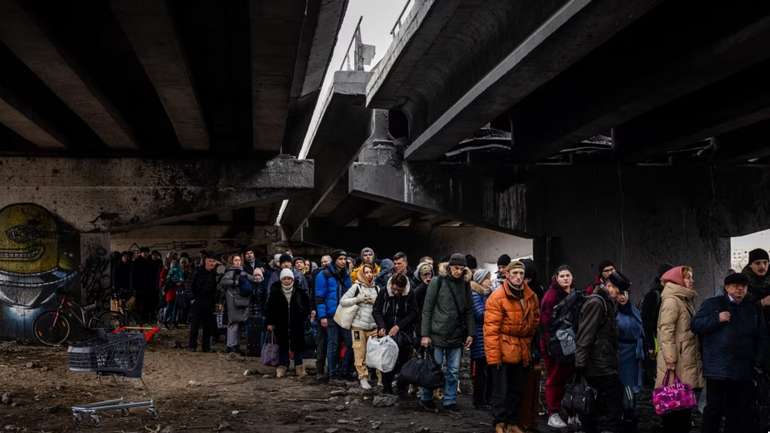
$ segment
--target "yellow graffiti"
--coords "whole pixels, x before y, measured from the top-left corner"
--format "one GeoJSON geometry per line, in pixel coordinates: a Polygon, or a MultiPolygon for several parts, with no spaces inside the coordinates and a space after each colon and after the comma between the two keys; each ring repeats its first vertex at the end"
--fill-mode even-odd
{"type": "Polygon", "coordinates": [[[25,274],[44,272],[52,270],[57,267],[66,269],[71,268],[72,262],[66,255],[60,254],[58,224],[54,216],[45,208],[32,204],[13,204],[0,210],[0,271],[4,271],[25,274]]]}

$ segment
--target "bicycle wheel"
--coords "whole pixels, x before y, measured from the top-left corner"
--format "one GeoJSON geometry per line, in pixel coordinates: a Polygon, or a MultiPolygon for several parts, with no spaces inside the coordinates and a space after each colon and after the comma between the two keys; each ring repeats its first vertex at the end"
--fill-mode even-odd
{"type": "Polygon", "coordinates": [[[36,339],[41,343],[45,345],[54,346],[60,345],[66,341],[70,334],[71,330],[69,319],[60,311],[53,310],[44,312],[36,318],[33,324],[33,329],[36,339]]]}
{"type": "Polygon", "coordinates": [[[95,327],[105,329],[111,331],[121,326],[126,326],[127,324],[121,314],[117,312],[110,311],[106,311],[97,317],[95,323],[95,327]]]}

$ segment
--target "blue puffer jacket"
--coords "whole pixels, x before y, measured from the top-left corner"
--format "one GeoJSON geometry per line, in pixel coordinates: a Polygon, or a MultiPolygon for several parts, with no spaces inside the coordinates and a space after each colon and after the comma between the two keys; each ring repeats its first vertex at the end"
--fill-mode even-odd
{"type": "Polygon", "coordinates": [[[471,293],[475,323],[475,332],[473,336],[473,342],[471,348],[471,359],[485,358],[483,331],[485,306],[491,292],[479,284],[474,281],[470,281],[471,293]]]}
{"type": "Polygon", "coordinates": [[[333,318],[342,295],[352,286],[352,281],[346,269],[342,269],[341,273],[337,273],[333,262],[325,269],[317,274],[315,282],[315,301],[318,319],[326,318],[330,320],[333,318]]]}
{"type": "Polygon", "coordinates": [[[768,332],[766,324],[757,306],[745,300],[740,304],[732,303],[726,294],[706,300],[691,321],[691,330],[701,338],[704,376],[713,379],[729,379],[737,381],[751,381],[754,365],[766,365],[766,352],[768,345],[768,332]],[[721,323],[718,314],[723,311],[729,311],[731,316],[730,321],[721,323]]]}

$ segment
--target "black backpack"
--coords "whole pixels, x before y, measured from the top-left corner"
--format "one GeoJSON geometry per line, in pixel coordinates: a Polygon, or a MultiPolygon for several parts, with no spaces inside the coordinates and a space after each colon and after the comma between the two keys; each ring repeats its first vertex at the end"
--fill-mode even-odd
{"type": "Polygon", "coordinates": [[[554,307],[552,315],[552,320],[548,330],[550,335],[547,347],[548,354],[562,363],[574,363],[575,359],[576,345],[576,339],[582,306],[589,297],[595,296],[602,299],[602,303],[607,313],[607,307],[602,297],[598,295],[593,295],[586,296],[582,290],[574,289],[554,307]]]}

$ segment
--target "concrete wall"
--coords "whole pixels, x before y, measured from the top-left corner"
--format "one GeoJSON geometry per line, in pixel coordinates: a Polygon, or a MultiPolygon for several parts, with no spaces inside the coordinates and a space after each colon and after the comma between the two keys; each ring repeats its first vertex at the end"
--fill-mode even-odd
{"type": "Polygon", "coordinates": [[[768,175],[751,169],[714,169],[710,167],[647,167],[608,165],[600,167],[555,167],[539,171],[533,181],[541,204],[534,208],[539,225],[534,255],[541,270],[550,274],[558,264],[565,263],[573,267],[579,284],[587,284],[596,272],[597,263],[606,258],[612,260],[633,282],[633,296],[638,300],[649,288],[659,265],[666,262],[676,265],[686,264],[694,267],[696,283],[701,301],[718,290],[730,266],[729,236],[770,225],[770,200],[766,199],[769,184],[768,175]]]}

